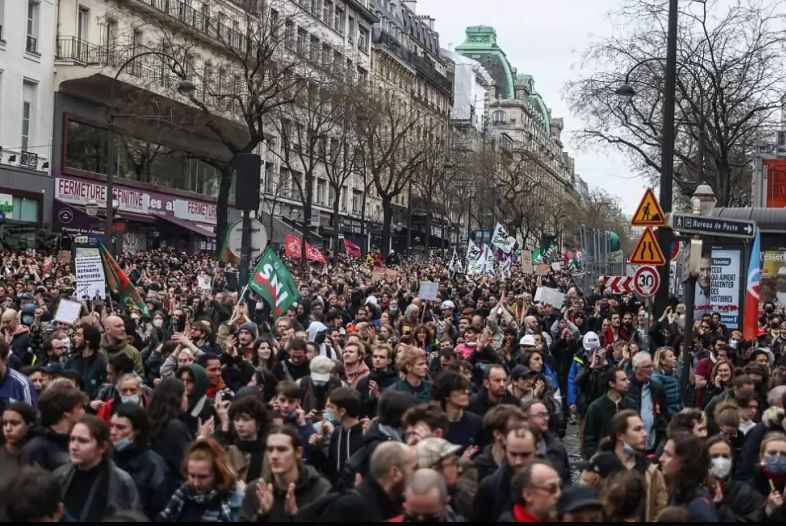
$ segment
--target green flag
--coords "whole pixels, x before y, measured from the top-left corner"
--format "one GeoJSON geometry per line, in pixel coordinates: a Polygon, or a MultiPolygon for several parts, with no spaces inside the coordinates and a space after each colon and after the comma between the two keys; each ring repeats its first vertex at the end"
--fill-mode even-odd
{"type": "Polygon", "coordinates": [[[126,307],[129,303],[138,307],[145,317],[150,317],[150,313],[146,304],[126,274],[120,267],[109,251],[100,243],[99,248],[102,260],[107,288],[118,295],[120,306],[126,307]]]}
{"type": "Polygon", "coordinates": [[[298,288],[287,267],[280,259],[272,248],[268,246],[254,269],[249,281],[248,285],[251,290],[266,301],[273,309],[274,316],[279,316],[299,299],[298,288]]]}

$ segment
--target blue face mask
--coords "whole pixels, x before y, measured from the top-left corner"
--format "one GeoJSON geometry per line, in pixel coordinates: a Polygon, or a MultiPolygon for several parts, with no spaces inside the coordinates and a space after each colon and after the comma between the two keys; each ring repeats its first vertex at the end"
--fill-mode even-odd
{"type": "Polygon", "coordinates": [[[323,413],[323,418],[332,424],[336,425],[340,424],[340,418],[332,412],[327,410],[326,409],[323,413]]]}
{"type": "Polygon", "coordinates": [[[322,387],[326,385],[327,385],[328,382],[323,380],[312,380],[314,386],[318,387],[322,387]]]}
{"type": "Polygon", "coordinates": [[[786,474],[786,456],[782,455],[769,455],[765,457],[765,466],[768,472],[774,475],[780,476],[786,474]]]}
{"type": "Polygon", "coordinates": [[[115,451],[120,452],[128,449],[133,446],[133,441],[130,437],[126,437],[113,444],[113,446],[115,451]]]}
{"type": "Polygon", "coordinates": [[[133,395],[129,396],[121,396],[121,402],[124,403],[139,404],[140,402],[140,396],[138,395],[133,395]]]}

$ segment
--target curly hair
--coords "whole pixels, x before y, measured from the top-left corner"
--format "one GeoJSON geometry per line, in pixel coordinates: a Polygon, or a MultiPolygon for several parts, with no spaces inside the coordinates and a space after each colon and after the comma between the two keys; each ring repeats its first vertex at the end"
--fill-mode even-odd
{"type": "Polygon", "coordinates": [[[428,359],[425,351],[416,347],[408,345],[400,345],[396,359],[396,363],[402,373],[407,374],[417,361],[421,359],[428,359]]]}

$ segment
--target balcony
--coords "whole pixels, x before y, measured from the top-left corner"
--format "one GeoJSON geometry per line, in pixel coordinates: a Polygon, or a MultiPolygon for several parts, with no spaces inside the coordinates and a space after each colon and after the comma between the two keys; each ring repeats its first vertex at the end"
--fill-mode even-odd
{"type": "Polygon", "coordinates": [[[37,38],[27,34],[26,39],[26,51],[29,53],[40,56],[40,52],[38,50],[38,43],[37,38]]]}
{"type": "Polygon", "coordinates": [[[71,61],[83,65],[102,65],[106,63],[106,51],[104,47],[89,43],[76,37],[68,36],[62,36],[57,39],[56,59],[59,61],[71,61]]]}
{"type": "Polygon", "coordinates": [[[372,40],[375,44],[383,46],[412,67],[431,82],[447,93],[452,93],[453,86],[450,80],[436,70],[431,60],[427,58],[419,56],[405,48],[398,39],[388,32],[378,27],[373,27],[372,40]]]}
{"type": "Polygon", "coordinates": [[[143,4],[189,27],[199,33],[211,39],[217,39],[238,51],[243,51],[246,39],[244,34],[214,19],[180,0],[135,0],[135,2],[143,4]]]}

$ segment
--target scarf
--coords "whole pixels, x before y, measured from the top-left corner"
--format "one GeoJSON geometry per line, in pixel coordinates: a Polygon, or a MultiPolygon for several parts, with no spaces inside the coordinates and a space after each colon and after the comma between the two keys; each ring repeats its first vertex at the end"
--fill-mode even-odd
{"type": "Polygon", "coordinates": [[[219,499],[220,501],[218,522],[233,522],[233,514],[229,502],[230,495],[225,495],[219,494],[215,489],[206,494],[197,494],[188,484],[183,484],[175,492],[171,498],[165,509],[160,512],[157,518],[157,522],[177,522],[183,510],[187,503],[193,503],[199,505],[203,505],[211,503],[215,499],[219,499]]]}
{"type": "Polygon", "coordinates": [[[352,365],[345,364],[345,369],[347,380],[351,388],[355,389],[360,380],[369,374],[369,368],[363,360],[357,360],[359,361],[352,365]]]}

